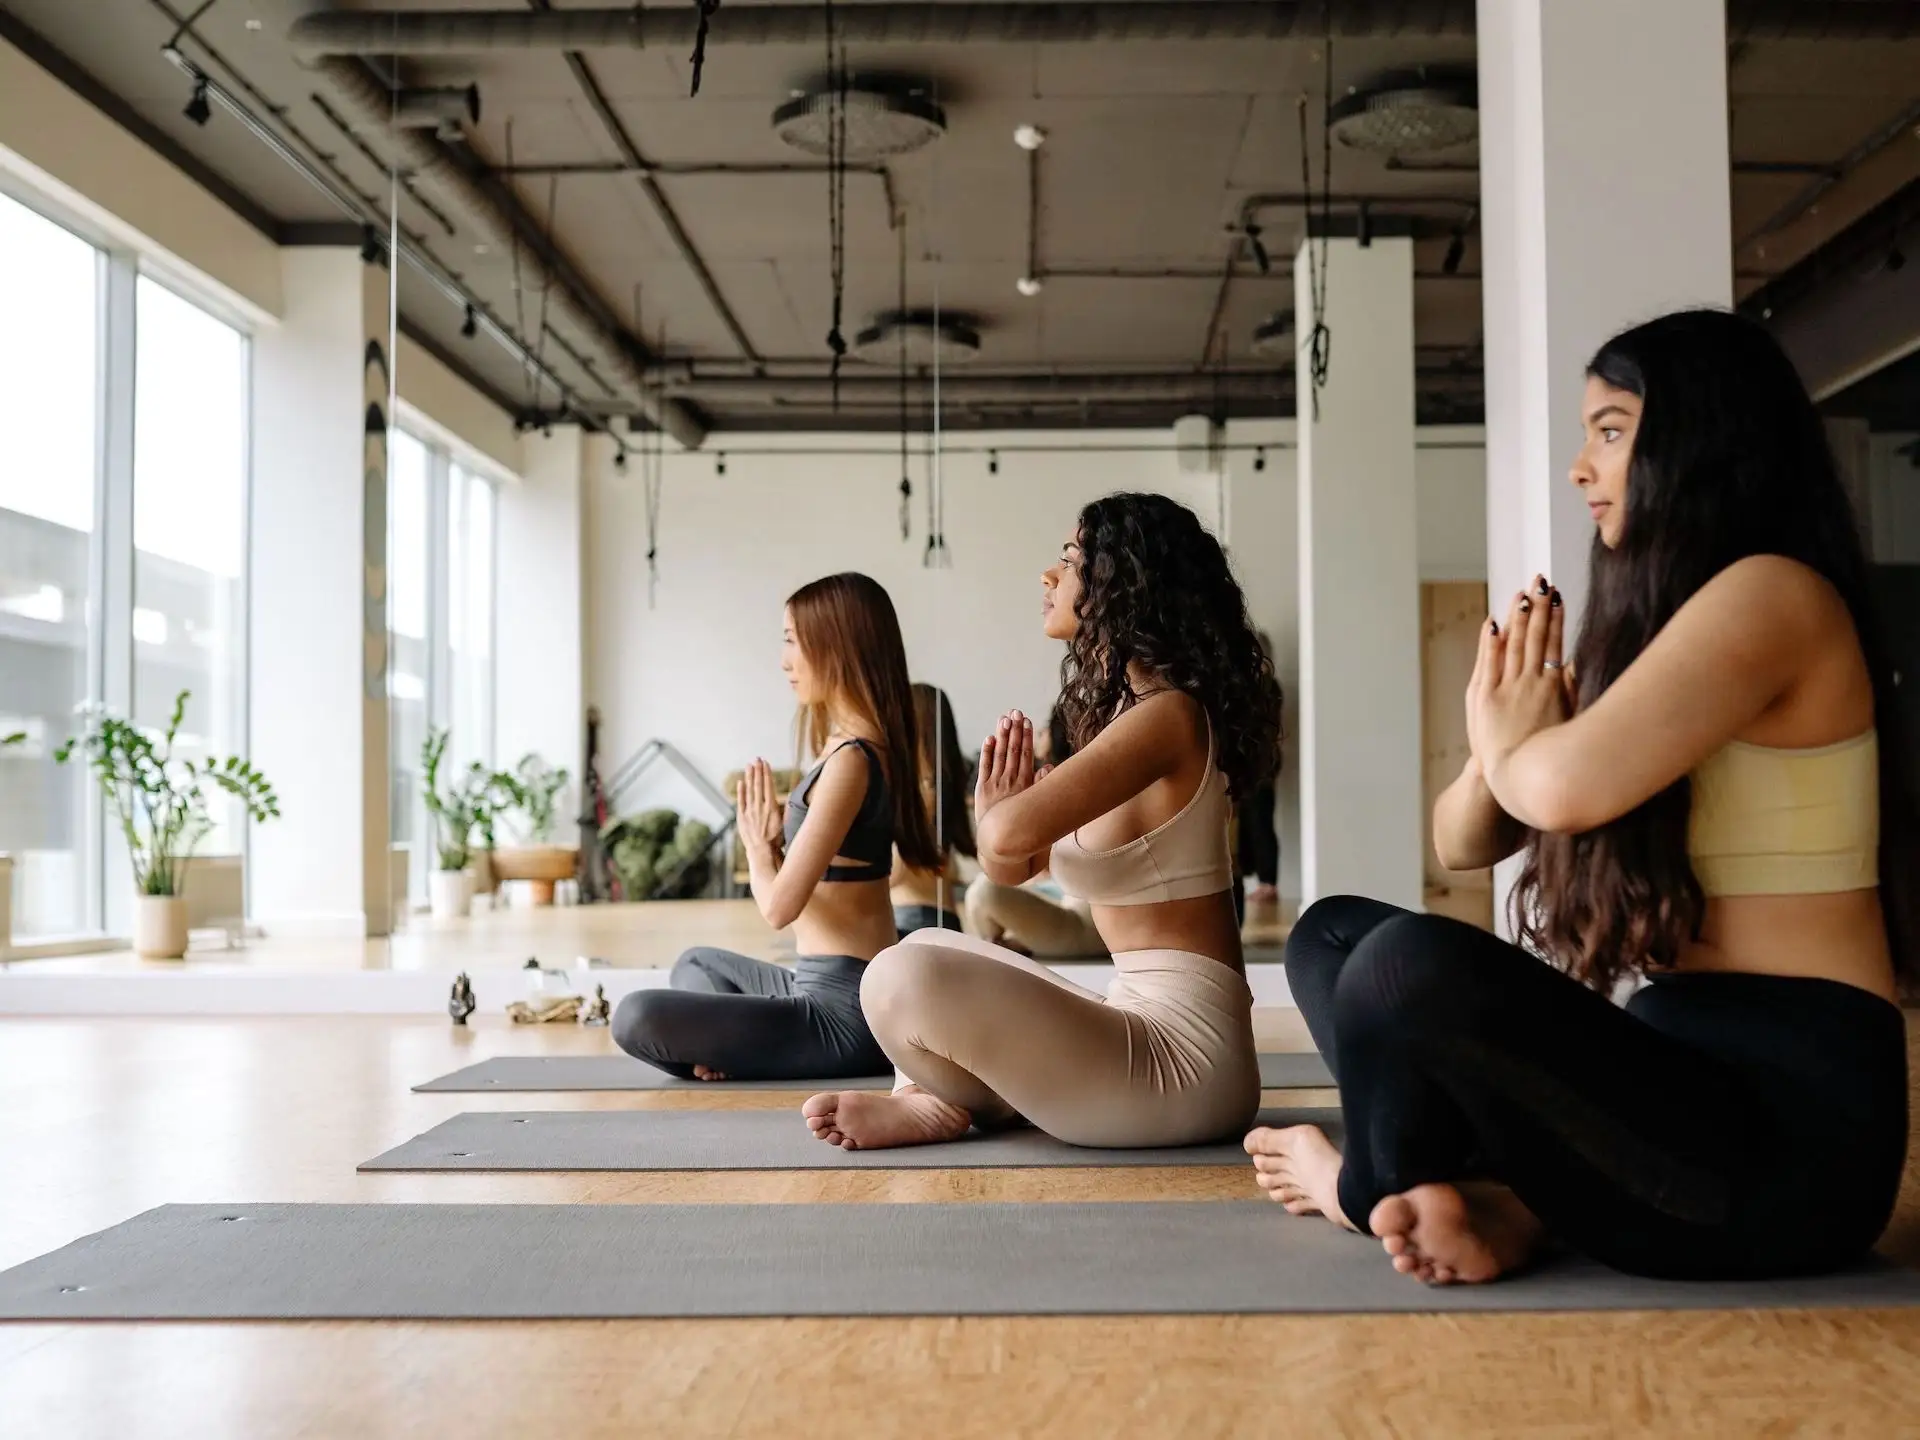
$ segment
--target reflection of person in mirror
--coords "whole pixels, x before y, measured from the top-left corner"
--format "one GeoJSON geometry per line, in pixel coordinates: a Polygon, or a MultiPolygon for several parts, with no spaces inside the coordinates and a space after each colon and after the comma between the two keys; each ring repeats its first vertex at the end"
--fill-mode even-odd
{"type": "Polygon", "coordinates": [[[975,845],[969,809],[971,769],[960,749],[951,706],[945,692],[931,685],[916,682],[912,688],[919,749],[918,775],[923,804],[934,824],[942,851],[942,866],[931,871],[910,866],[896,853],[891,879],[891,894],[898,937],[924,928],[962,930],[958,908],[962,892],[961,860],[975,858],[975,845]]]}

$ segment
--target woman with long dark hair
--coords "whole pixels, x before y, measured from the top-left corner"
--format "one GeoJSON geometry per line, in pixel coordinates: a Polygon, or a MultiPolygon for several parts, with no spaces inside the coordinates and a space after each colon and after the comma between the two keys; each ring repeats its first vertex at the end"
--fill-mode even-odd
{"type": "Polygon", "coordinates": [[[1220,546],[1190,511],[1161,495],[1119,494],[1088,504],[1042,584],[1045,633],[1067,643],[1060,704],[1076,753],[1036,775],[1033,721],[1010,711],[984,743],[976,784],[975,831],[984,872],[1014,885],[1049,867],[1066,892],[1088,899],[1119,974],[1105,998],[1076,986],[1031,959],[971,937],[924,930],[877,956],[863,983],[862,1008],[902,1081],[892,1096],[836,1092],[813,1096],[803,1110],[817,1137],[853,1149],[953,1140],[970,1130],[1027,1122],[1068,1143],[1106,1147],[1200,1143],[1242,1131],[1257,1109],[1260,1084],[1236,917],[1227,827],[1232,799],[1272,770],[1280,725],[1280,693],[1220,546]]]}
{"type": "Polygon", "coordinates": [[[768,762],[756,758],[743,774],[737,805],[754,898],[765,919],[778,930],[793,925],[800,958],[792,969],[704,946],[683,953],[670,975],[671,988],[633,991],[619,1003],[611,1031],[622,1050],[684,1079],[794,1079],[871,1074],[889,1068],[860,1011],[860,982],[869,959],[896,940],[888,880],[895,851],[910,864],[936,866],[940,856],[916,780],[918,743],[903,642],[892,602],[881,585],[861,574],[830,575],[800,588],[787,601],[781,665],[799,702],[802,737],[818,761],[789,796],[783,820],[768,762]]]}
{"type": "Polygon", "coordinates": [[[911,685],[918,742],[917,773],[923,805],[934,824],[943,860],[936,869],[918,869],[896,855],[891,892],[897,938],[925,928],[963,930],[958,908],[963,890],[957,862],[959,857],[974,858],[975,845],[968,807],[969,767],[960,748],[951,705],[944,691],[932,685],[917,682],[911,685]]]}
{"type": "Polygon", "coordinates": [[[1544,577],[1485,630],[1466,701],[1471,760],[1434,809],[1434,844],[1449,869],[1474,870],[1526,849],[1514,910],[1518,934],[1553,964],[1469,926],[1356,898],[1325,899],[1302,916],[1288,943],[1288,982],[1342,1090],[1345,1158],[1312,1126],[1249,1135],[1260,1183],[1292,1213],[1316,1213],[1380,1238],[1396,1269],[1431,1282],[1489,1281],[1555,1240],[1626,1272],[1677,1278],[1771,1277],[1842,1267],[1872,1247],[1895,1204],[1907,1145],[1907,1053],[1895,972],[1914,961],[1915,817],[1861,543],[1818,416],[1784,353],[1762,328],[1724,312],[1688,310],[1621,333],[1591,360],[1582,412],[1585,442],[1571,470],[1596,523],[1588,607],[1570,663],[1562,666],[1563,605],[1544,577]],[[1614,992],[1645,979],[1623,1007],[1614,992]]]}

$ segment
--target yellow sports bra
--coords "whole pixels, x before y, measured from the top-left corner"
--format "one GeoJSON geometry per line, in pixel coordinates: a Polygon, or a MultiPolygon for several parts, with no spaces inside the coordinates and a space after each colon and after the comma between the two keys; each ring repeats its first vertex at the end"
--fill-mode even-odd
{"type": "Polygon", "coordinates": [[[1708,896],[1822,894],[1873,888],[1878,884],[1879,780],[1877,730],[1817,748],[1785,749],[1731,742],[1694,770],[1688,849],[1696,876],[1708,896]]]}

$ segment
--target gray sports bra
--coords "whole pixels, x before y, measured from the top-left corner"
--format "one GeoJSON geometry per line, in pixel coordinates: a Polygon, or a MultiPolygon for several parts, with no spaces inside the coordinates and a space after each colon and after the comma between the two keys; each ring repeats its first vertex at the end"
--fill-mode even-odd
{"type": "Polygon", "coordinates": [[[806,798],[828,759],[849,744],[858,747],[868,762],[867,794],[834,854],[847,860],[830,864],[822,878],[826,882],[857,882],[889,879],[892,871],[893,830],[890,792],[876,753],[867,741],[852,738],[822,757],[793,790],[787,805],[783,830],[785,844],[790,847],[808,813],[806,798]]]}

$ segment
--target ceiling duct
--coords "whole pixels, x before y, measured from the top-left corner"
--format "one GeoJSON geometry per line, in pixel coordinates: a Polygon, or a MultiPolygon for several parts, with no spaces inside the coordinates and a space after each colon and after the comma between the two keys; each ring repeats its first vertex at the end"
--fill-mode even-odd
{"type": "MultiPolygon", "coordinates": [[[[1058,0],[1058,4],[1008,0],[950,4],[921,1],[836,6],[836,34],[854,44],[1071,43],[1126,41],[1225,41],[1351,38],[1471,38],[1475,32],[1475,0],[1224,0],[1058,0]]],[[[293,45],[311,55],[453,55],[495,50],[573,50],[692,47],[701,23],[701,8],[692,4],[536,11],[508,8],[461,11],[402,9],[323,10],[296,19],[287,32],[293,45]]],[[[1844,4],[1811,4],[1804,0],[1728,0],[1728,40],[1783,38],[1893,40],[1920,38],[1920,7],[1907,0],[1849,0],[1844,4]]],[[[711,46],[815,45],[825,41],[825,16],[822,4],[722,4],[707,19],[711,46]]]]}
{"type": "Polygon", "coordinates": [[[964,363],[978,356],[981,343],[977,329],[964,318],[948,315],[935,316],[922,312],[882,315],[855,337],[850,352],[861,361],[878,365],[897,365],[901,362],[903,338],[906,364],[920,367],[964,363]]]}
{"type": "MultiPolygon", "coordinates": [[[[927,97],[925,86],[881,83],[854,77],[845,92],[844,160],[851,164],[871,163],[922,148],[947,133],[944,110],[927,97]]],[[[836,92],[825,82],[799,92],[773,112],[772,130],[784,143],[807,154],[822,157],[830,156],[830,131],[836,92]]]]}
{"type": "Polygon", "coordinates": [[[390,123],[394,128],[428,130],[444,133],[458,133],[461,123],[477,124],[480,116],[480,98],[477,85],[470,84],[464,87],[405,88],[393,93],[390,108],[390,123]]]}
{"type": "Polygon", "coordinates": [[[549,318],[608,381],[626,391],[647,418],[686,448],[697,448],[705,439],[705,426],[684,404],[661,400],[648,390],[643,370],[646,355],[635,340],[604,315],[595,314],[591,292],[579,291],[554,269],[554,256],[545,256],[516,233],[514,221],[501,202],[458,166],[451,151],[422,130],[388,129],[392,98],[388,90],[357,60],[334,59],[321,62],[316,70],[327,82],[346,118],[368,137],[380,136],[390,151],[389,161],[408,176],[417,193],[443,208],[475,240],[505,250],[517,244],[525,246],[530,287],[550,293],[549,318]]]}
{"type": "Polygon", "coordinates": [[[1254,329],[1250,348],[1255,355],[1276,358],[1292,358],[1295,348],[1295,317],[1292,309],[1284,309],[1276,312],[1254,329]]]}
{"type": "Polygon", "coordinates": [[[1453,148],[1478,139],[1477,89],[1471,78],[1431,74],[1424,70],[1383,76],[1335,101],[1329,109],[1329,124],[1333,137],[1347,148],[1390,155],[1414,154],[1453,148]]]}

